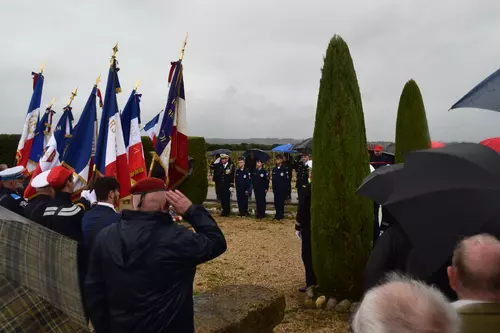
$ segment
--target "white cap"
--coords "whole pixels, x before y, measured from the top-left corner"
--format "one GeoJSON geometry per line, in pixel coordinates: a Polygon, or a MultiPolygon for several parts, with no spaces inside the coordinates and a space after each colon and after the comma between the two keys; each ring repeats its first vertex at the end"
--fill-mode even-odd
{"type": "Polygon", "coordinates": [[[38,189],[49,186],[49,184],[47,180],[48,175],[50,172],[50,170],[48,170],[41,173],[31,180],[31,186],[36,189],[38,189]]]}
{"type": "Polygon", "coordinates": [[[24,167],[22,166],[17,166],[15,167],[9,168],[2,171],[0,171],[0,178],[5,181],[14,179],[23,178],[23,174],[22,173],[24,169],[24,167]]]}
{"type": "Polygon", "coordinates": [[[376,171],[375,170],[375,169],[370,163],[369,167],[370,165],[370,172],[376,171]]]}

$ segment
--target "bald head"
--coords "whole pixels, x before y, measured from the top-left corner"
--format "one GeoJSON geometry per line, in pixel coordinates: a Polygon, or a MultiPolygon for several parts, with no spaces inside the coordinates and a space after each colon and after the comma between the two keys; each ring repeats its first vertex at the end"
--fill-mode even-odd
{"type": "Polygon", "coordinates": [[[460,299],[478,300],[485,301],[500,302],[500,242],[494,237],[486,234],[482,234],[471,237],[465,239],[460,242],[455,251],[452,262],[452,266],[448,268],[448,274],[450,282],[450,286],[456,291],[460,299]]]}
{"type": "Polygon", "coordinates": [[[454,333],[459,333],[459,318],[454,308],[440,291],[423,283],[393,274],[386,283],[374,288],[367,292],[354,318],[352,325],[354,333],[454,333]]]}
{"type": "Polygon", "coordinates": [[[132,196],[132,204],[134,210],[154,212],[157,211],[162,211],[166,201],[166,191],[157,191],[153,192],[144,194],[137,194],[132,196]]]}

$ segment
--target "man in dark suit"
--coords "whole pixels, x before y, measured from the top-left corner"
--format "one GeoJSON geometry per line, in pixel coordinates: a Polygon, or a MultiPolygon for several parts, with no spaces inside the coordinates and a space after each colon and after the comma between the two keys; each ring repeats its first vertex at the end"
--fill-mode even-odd
{"type": "Polygon", "coordinates": [[[231,196],[234,186],[234,178],[235,172],[233,164],[229,163],[229,156],[226,154],[221,154],[219,163],[215,164],[215,168],[214,175],[216,172],[219,176],[219,180],[216,191],[218,192],[221,204],[221,216],[226,217],[230,215],[230,204],[231,196]]]}

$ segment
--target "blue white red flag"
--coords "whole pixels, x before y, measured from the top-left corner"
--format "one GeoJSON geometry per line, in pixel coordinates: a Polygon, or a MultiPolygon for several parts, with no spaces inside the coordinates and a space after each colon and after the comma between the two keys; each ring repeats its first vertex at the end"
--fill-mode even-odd
{"type": "MultiPolygon", "coordinates": [[[[33,179],[39,174],[61,164],[62,157],[67,144],[71,136],[73,129],[72,125],[73,117],[71,110],[71,107],[67,106],[58,122],[48,143],[45,147],[42,155],[34,171],[31,179],[33,179]]],[[[30,198],[37,193],[35,189],[31,187],[31,181],[24,193],[24,198],[30,198]]]]}
{"type": "Polygon", "coordinates": [[[171,83],[164,116],[160,128],[157,142],[155,148],[156,154],[155,158],[165,170],[167,184],[169,189],[175,189],[187,177],[189,168],[188,163],[187,130],[186,108],[185,99],[182,61],[172,62],[171,74],[173,74],[170,79],[171,83]]]}
{"type": "Polygon", "coordinates": [[[158,131],[159,121],[160,114],[157,114],[154,118],[145,125],[143,129],[147,134],[151,140],[153,145],[153,147],[155,147],[157,142],[157,135],[158,131]]]}
{"type": "Polygon", "coordinates": [[[46,110],[42,117],[39,121],[36,127],[33,139],[30,153],[28,163],[26,167],[28,173],[32,173],[36,168],[41,157],[44,153],[44,149],[46,145],[46,136],[47,126],[50,130],[49,120],[50,122],[54,111],[50,107],[46,109],[46,110]]]}
{"type": "Polygon", "coordinates": [[[29,159],[34,137],[35,137],[36,128],[39,120],[39,113],[41,101],[44,79],[43,73],[32,73],[33,77],[33,92],[24,125],[21,137],[18,146],[16,154],[16,165],[26,167],[29,159]]]}
{"type": "MultiPolygon", "coordinates": [[[[65,152],[63,153],[62,164],[69,168],[74,169],[75,175],[75,192],[78,192],[88,185],[92,175],[96,150],[97,134],[97,119],[96,100],[100,93],[98,87],[94,86],[78,122],[73,131],[65,152]]],[[[59,154],[62,151],[58,150],[59,154]]]]}
{"type": "Polygon", "coordinates": [[[146,177],[147,177],[146,166],[140,132],[140,100],[142,95],[137,93],[136,89],[134,89],[129,98],[126,105],[121,114],[121,120],[123,131],[123,136],[125,145],[127,152],[129,172],[130,172],[130,177],[136,182],[146,177]]]}
{"type": "Polygon", "coordinates": [[[117,73],[118,69],[115,57],[113,55],[109,71],[105,97],[101,120],[99,130],[95,160],[96,170],[100,175],[111,176],[115,177],[120,184],[120,197],[124,197],[129,195],[131,183],[127,160],[127,152],[124,141],[120,115],[117,103],[116,93],[120,91],[120,87],[117,73]]]}

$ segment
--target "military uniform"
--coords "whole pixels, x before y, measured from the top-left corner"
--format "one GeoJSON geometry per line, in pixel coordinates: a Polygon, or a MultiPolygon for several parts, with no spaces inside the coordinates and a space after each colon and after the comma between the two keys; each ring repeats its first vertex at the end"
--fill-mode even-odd
{"type": "Polygon", "coordinates": [[[283,165],[279,167],[274,167],[272,171],[272,184],[274,196],[274,203],[276,212],[275,219],[280,220],[284,218],[284,209],[285,201],[287,197],[288,185],[288,174],[286,169],[283,165]]]}
{"type": "Polygon", "coordinates": [[[231,190],[234,186],[234,166],[228,162],[224,165],[221,163],[216,164],[215,168],[215,172],[219,175],[218,187],[218,191],[222,209],[221,216],[230,216],[230,206],[231,190]]]}
{"type": "Polygon", "coordinates": [[[263,168],[259,169],[256,169],[252,176],[252,184],[255,195],[256,203],[256,218],[260,219],[265,217],[266,201],[266,194],[269,187],[269,179],[268,172],[263,168]]]}
{"type": "Polygon", "coordinates": [[[45,225],[43,216],[45,212],[45,210],[49,203],[53,198],[47,195],[41,194],[29,200],[25,209],[25,217],[46,227],[49,226],[45,225]]]}
{"type": "Polygon", "coordinates": [[[16,192],[8,188],[4,188],[4,189],[0,197],[0,205],[20,215],[25,216],[25,209],[27,202],[16,192]]]}
{"type": "Polygon", "coordinates": [[[249,216],[248,209],[248,200],[251,189],[251,174],[249,170],[245,168],[243,169],[238,168],[235,175],[236,191],[237,200],[239,212],[239,216],[249,216]]]}
{"type": "Polygon", "coordinates": [[[296,183],[297,193],[300,201],[301,192],[304,187],[308,184],[309,173],[308,166],[304,163],[301,161],[297,163],[295,167],[297,171],[297,176],[296,183]]]}
{"type": "Polygon", "coordinates": [[[285,161],[283,161],[283,166],[285,167],[287,175],[288,175],[287,192],[287,199],[291,199],[291,186],[293,169],[293,165],[291,161],[290,162],[290,157],[285,161]]]}

